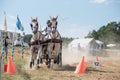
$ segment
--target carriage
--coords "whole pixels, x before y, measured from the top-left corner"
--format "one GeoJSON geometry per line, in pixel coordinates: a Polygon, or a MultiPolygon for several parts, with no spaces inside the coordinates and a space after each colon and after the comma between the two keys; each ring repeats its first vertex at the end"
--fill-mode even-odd
{"type": "MultiPolygon", "coordinates": [[[[39,41],[40,43],[42,50],[41,48],[41,52],[40,61],[39,61],[42,65],[45,61],[45,63],[47,66],[49,68],[53,66],[53,63],[58,65],[60,68],[62,65],[62,40],[60,39],[51,39],[44,41],[40,41],[41,40],[30,43],[32,45],[38,44],[39,41]],[[55,50],[55,46],[56,48],[55,44],[59,44],[60,45],[58,55],[57,54],[55,50]],[[54,44],[51,48],[50,44],[54,44]],[[51,50],[50,52],[49,50],[49,45],[51,50]],[[51,55],[52,56],[49,55],[50,53],[51,55]]],[[[38,53],[38,49],[36,48],[34,48],[35,55],[36,54],[38,53]]],[[[34,60],[33,63],[34,65],[34,60]]]]}
{"type": "Polygon", "coordinates": [[[40,58],[40,63],[42,64],[44,61],[49,69],[51,67],[53,66],[53,63],[58,65],[60,68],[62,65],[62,40],[60,39],[50,39],[48,40],[43,43],[42,44],[42,54],[40,58]],[[56,42],[57,44],[61,44],[60,45],[59,51],[57,56],[57,52],[55,50],[55,46],[56,42]],[[48,51],[49,49],[48,50],[49,44],[52,44],[50,43],[55,44],[51,47],[51,51],[48,51]],[[49,57],[49,54],[51,54],[51,57],[49,57]]]}
{"type": "Polygon", "coordinates": [[[33,64],[34,66],[34,60],[36,59],[36,67],[39,68],[39,63],[43,64],[41,63],[45,62],[48,68],[52,68],[54,62],[54,64],[59,64],[57,65],[62,66],[62,39],[57,29],[56,30],[57,25],[57,21],[56,23],[57,18],[58,17],[54,18],[53,19],[52,24],[53,22],[52,29],[47,35],[46,37],[44,34],[43,35],[41,31],[38,31],[38,26],[37,17],[36,19],[32,19],[31,17],[31,21],[30,25],[33,32],[33,37],[31,38],[30,45],[31,45],[30,50],[30,67],[31,69],[33,64]],[[35,59],[34,54],[37,53],[37,56],[35,59]],[[48,38],[49,37],[51,38],[48,38]]]}

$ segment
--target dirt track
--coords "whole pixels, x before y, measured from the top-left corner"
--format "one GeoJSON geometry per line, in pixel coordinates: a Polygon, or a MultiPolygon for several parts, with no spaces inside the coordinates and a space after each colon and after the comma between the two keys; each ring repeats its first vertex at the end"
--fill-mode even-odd
{"type": "MultiPolygon", "coordinates": [[[[95,57],[89,56],[88,57],[85,53],[83,54],[81,52],[81,54],[74,52],[75,53],[71,52],[67,52],[66,50],[63,50],[63,67],[58,69],[53,70],[49,69],[47,69],[47,67],[43,64],[42,64],[40,69],[36,70],[33,68],[34,69],[29,69],[27,64],[24,62],[28,61],[28,58],[26,57],[24,61],[23,62],[21,61],[20,63],[16,63],[16,62],[18,59],[18,57],[15,57],[15,65],[17,69],[17,73],[16,74],[12,76],[5,74],[2,75],[3,80],[9,80],[7,79],[12,80],[120,80],[120,62],[119,62],[120,60],[119,51],[114,53],[109,53],[112,51],[108,51],[109,56],[107,57],[99,57],[100,62],[102,65],[102,67],[95,67],[93,64],[95,60],[95,57]],[[84,74],[75,74],[74,72],[76,68],[76,65],[80,62],[81,58],[82,55],[85,55],[85,63],[86,73],[84,74]],[[113,55],[110,54],[115,54],[113,55]]],[[[25,53],[26,54],[28,55],[24,55],[29,57],[27,49],[25,53]]],[[[18,51],[16,51],[16,53],[20,52],[18,51]]],[[[17,55],[21,56],[20,55],[20,54],[16,54],[17,55]]]]}
{"type": "MultiPolygon", "coordinates": [[[[41,80],[45,79],[43,80],[120,80],[120,63],[118,63],[120,60],[120,59],[116,58],[118,59],[104,58],[99,58],[101,61],[102,67],[95,67],[93,64],[94,61],[92,60],[85,62],[86,69],[86,73],[84,74],[75,74],[74,72],[76,68],[77,62],[76,64],[68,65],[64,65],[62,69],[52,70],[47,69],[46,66],[42,65],[40,69],[37,71],[36,69],[35,72],[36,73],[38,74],[30,74],[33,75],[35,76],[33,77],[38,76],[39,76],[39,79],[41,80]],[[39,71],[39,75],[38,73],[39,71]]],[[[34,80],[33,78],[32,80],[34,80]]]]}

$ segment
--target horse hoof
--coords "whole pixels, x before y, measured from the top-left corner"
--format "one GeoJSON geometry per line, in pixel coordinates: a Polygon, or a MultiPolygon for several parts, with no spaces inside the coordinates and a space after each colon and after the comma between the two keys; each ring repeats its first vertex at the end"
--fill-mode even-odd
{"type": "Polygon", "coordinates": [[[32,62],[30,62],[30,68],[32,68],[32,62]]]}
{"type": "Polygon", "coordinates": [[[40,59],[37,59],[37,63],[38,65],[40,61],[38,60],[40,59]]]}
{"type": "Polygon", "coordinates": [[[57,64],[59,64],[59,60],[57,60],[57,64]]]}
{"type": "Polygon", "coordinates": [[[50,65],[48,65],[47,68],[50,68],[50,65]]]}
{"type": "Polygon", "coordinates": [[[46,60],[46,65],[48,65],[48,62],[46,60]]]}
{"type": "Polygon", "coordinates": [[[40,67],[41,66],[36,66],[36,69],[39,69],[40,67]]]}
{"type": "Polygon", "coordinates": [[[58,63],[56,62],[58,61],[54,60],[54,64],[58,63]]]}

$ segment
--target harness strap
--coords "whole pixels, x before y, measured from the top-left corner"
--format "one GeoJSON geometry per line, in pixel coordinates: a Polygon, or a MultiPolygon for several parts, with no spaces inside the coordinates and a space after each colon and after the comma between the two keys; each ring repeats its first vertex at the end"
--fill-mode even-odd
{"type": "Polygon", "coordinates": [[[27,44],[32,45],[38,45],[46,43],[45,41],[41,40],[37,40],[30,42],[27,44]]]}
{"type": "Polygon", "coordinates": [[[63,41],[59,39],[49,39],[45,41],[48,43],[50,42],[53,43],[61,43],[63,41]]]}
{"type": "Polygon", "coordinates": [[[30,42],[30,45],[37,45],[41,43],[39,43],[40,37],[40,32],[37,32],[38,35],[36,36],[38,36],[36,41],[36,39],[33,38],[35,37],[31,38],[35,41],[30,42]]]}

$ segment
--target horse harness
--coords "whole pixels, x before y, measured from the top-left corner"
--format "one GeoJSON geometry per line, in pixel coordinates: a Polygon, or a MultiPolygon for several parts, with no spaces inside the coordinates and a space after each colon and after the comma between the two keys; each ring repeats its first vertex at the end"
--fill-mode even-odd
{"type": "Polygon", "coordinates": [[[44,42],[43,37],[41,41],[40,39],[41,35],[40,36],[40,32],[38,32],[38,36],[39,35],[37,39],[36,39],[33,37],[32,36],[33,41],[30,41],[29,44],[32,45],[39,45],[43,43],[44,42]]]}

